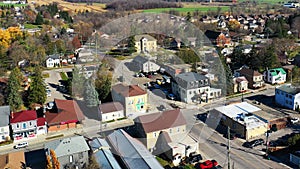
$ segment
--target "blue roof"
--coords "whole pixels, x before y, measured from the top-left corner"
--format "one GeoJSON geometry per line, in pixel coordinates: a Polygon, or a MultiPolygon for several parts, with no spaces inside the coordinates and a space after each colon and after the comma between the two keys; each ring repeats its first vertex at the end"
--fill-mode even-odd
{"type": "Polygon", "coordinates": [[[107,136],[108,140],[118,155],[119,155],[123,162],[126,167],[130,169],[163,169],[163,168],[154,157],[141,142],[136,139],[129,136],[126,132],[121,129],[117,130],[114,131],[114,132],[107,136]]]}
{"type": "Polygon", "coordinates": [[[93,152],[101,147],[103,147],[103,149],[101,149],[95,152],[94,155],[96,158],[97,163],[98,161],[99,167],[100,165],[102,169],[121,169],[121,168],[116,160],[113,155],[111,151],[108,149],[106,148],[110,148],[109,147],[108,143],[103,139],[97,138],[90,142],[90,145],[93,152]]]}

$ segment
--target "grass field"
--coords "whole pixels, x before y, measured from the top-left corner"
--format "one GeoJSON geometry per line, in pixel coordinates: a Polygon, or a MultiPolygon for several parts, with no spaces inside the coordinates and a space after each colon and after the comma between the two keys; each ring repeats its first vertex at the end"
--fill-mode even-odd
{"type": "Polygon", "coordinates": [[[1,2],[0,1],[0,6],[5,6],[9,5],[9,6],[13,5],[15,7],[20,7],[29,5],[27,4],[8,4],[1,2]]]}
{"type": "Polygon", "coordinates": [[[59,6],[63,8],[63,10],[69,11],[73,13],[81,11],[82,12],[88,11],[99,12],[105,12],[105,4],[99,3],[93,3],[93,5],[88,5],[85,3],[73,3],[61,0],[29,0],[30,5],[31,4],[33,3],[37,5],[45,5],[56,2],[59,6]]]}
{"type": "MultiPolygon", "coordinates": [[[[217,6],[200,6],[198,7],[191,7],[175,8],[159,8],[143,10],[143,12],[150,13],[148,12],[153,13],[159,13],[173,10],[176,11],[177,11],[181,13],[193,12],[198,10],[199,12],[216,11],[217,11],[219,7],[217,6]]],[[[229,9],[229,7],[227,6],[220,6],[222,12],[223,11],[228,11],[229,9]]]]}

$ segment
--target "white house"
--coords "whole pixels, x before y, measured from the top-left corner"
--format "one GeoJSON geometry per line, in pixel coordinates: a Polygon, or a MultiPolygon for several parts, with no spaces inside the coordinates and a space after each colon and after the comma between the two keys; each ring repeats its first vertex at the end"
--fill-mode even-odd
{"type": "Polygon", "coordinates": [[[59,67],[60,65],[60,56],[57,54],[52,54],[54,55],[49,55],[46,60],[46,67],[48,68],[59,67]]]}
{"type": "Polygon", "coordinates": [[[209,99],[219,97],[221,96],[221,89],[216,89],[210,88],[210,83],[209,78],[205,76],[194,72],[185,72],[187,73],[182,73],[177,75],[175,78],[175,82],[172,82],[172,92],[182,101],[188,103],[196,102],[200,102],[203,100],[207,101],[209,99]]]}
{"type": "Polygon", "coordinates": [[[269,83],[274,84],[282,84],[286,82],[286,73],[283,68],[273,68],[275,69],[270,69],[264,72],[264,80],[269,83]]]}
{"type": "Polygon", "coordinates": [[[102,122],[103,121],[108,121],[115,120],[120,118],[124,118],[124,110],[123,105],[119,102],[110,102],[108,103],[104,103],[99,105],[100,114],[102,122]]]}
{"type": "Polygon", "coordinates": [[[276,104],[277,104],[284,107],[294,110],[299,110],[300,100],[300,88],[292,86],[291,84],[286,84],[275,88],[275,100],[276,104]]]}
{"type": "Polygon", "coordinates": [[[10,111],[10,107],[8,106],[1,106],[0,109],[0,142],[2,142],[6,141],[10,139],[10,134],[9,123],[10,111]]]}
{"type": "Polygon", "coordinates": [[[138,56],[133,59],[133,63],[139,71],[147,73],[150,72],[155,72],[159,70],[160,68],[161,67],[154,62],[154,61],[149,59],[145,57],[139,56],[138,56]]]}
{"type": "Polygon", "coordinates": [[[234,86],[234,90],[235,94],[237,92],[243,92],[247,90],[248,90],[248,80],[243,76],[239,76],[241,77],[237,77],[233,78],[234,86]]]}

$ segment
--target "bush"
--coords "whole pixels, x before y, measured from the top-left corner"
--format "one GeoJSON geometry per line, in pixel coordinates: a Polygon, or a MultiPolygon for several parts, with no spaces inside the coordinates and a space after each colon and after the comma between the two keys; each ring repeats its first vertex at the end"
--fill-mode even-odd
{"type": "Polygon", "coordinates": [[[68,79],[68,77],[65,72],[60,72],[60,77],[61,75],[62,80],[67,81],[68,79]]]}
{"type": "Polygon", "coordinates": [[[289,146],[293,146],[297,144],[298,143],[300,143],[300,134],[296,134],[295,136],[289,138],[288,140],[288,144],[289,146]]]}
{"type": "Polygon", "coordinates": [[[42,74],[43,78],[49,78],[50,76],[50,74],[48,73],[44,73],[42,74]]]}

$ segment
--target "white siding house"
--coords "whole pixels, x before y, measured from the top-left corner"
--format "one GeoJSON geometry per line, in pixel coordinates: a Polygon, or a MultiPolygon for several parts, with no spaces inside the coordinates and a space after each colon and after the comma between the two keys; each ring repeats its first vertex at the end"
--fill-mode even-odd
{"type": "Polygon", "coordinates": [[[104,121],[108,121],[115,120],[120,118],[124,118],[124,110],[123,105],[119,102],[112,102],[108,103],[104,103],[99,105],[100,112],[101,116],[101,120],[104,121]]]}
{"type": "Polygon", "coordinates": [[[60,65],[60,56],[56,54],[52,55],[49,55],[46,60],[46,67],[48,68],[59,67],[60,65]]]}
{"type": "Polygon", "coordinates": [[[280,86],[275,89],[275,100],[276,104],[280,105],[281,106],[285,107],[292,110],[299,110],[300,100],[300,88],[295,87],[290,84],[287,84],[280,86]]]}
{"type": "Polygon", "coordinates": [[[146,57],[138,56],[134,58],[133,61],[134,64],[139,71],[147,73],[150,72],[155,72],[159,70],[160,68],[160,66],[156,64],[153,60],[147,59],[146,57]]]}
{"type": "Polygon", "coordinates": [[[273,68],[275,69],[270,69],[264,72],[264,80],[269,83],[274,84],[282,84],[286,82],[286,73],[283,68],[273,68]]]}

